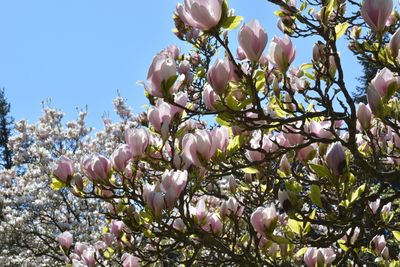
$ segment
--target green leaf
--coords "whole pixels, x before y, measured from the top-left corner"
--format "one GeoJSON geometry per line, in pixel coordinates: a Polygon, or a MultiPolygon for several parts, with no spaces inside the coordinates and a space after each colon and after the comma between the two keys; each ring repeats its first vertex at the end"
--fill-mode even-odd
{"type": "Polygon", "coordinates": [[[398,84],[397,81],[393,81],[392,84],[391,82],[387,89],[386,96],[385,96],[387,101],[389,100],[392,95],[396,92],[398,88],[398,84]]]}
{"type": "Polygon", "coordinates": [[[349,23],[347,22],[343,23],[342,23],[335,26],[336,39],[338,39],[344,34],[345,34],[349,26],[349,23]]]}
{"type": "Polygon", "coordinates": [[[307,252],[308,248],[309,247],[305,247],[301,248],[295,255],[295,258],[299,258],[301,257],[307,252]]]}
{"type": "Polygon", "coordinates": [[[350,200],[350,204],[357,200],[364,192],[366,188],[366,184],[364,182],[364,184],[358,187],[351,195],[350,200]]]}
{"type": "Polygon", "coordinates": [[[287,224],[291,230],[293,232],[299,235],[300,235],[302,228],[302,223],[293,219],[289,219],[287,224]]]}
{"type": "Polygon", "coordinates": [[[310,193],[309,195],[312,202],[318,206],[318,207],[323,208],[323,206],[320,195],[320,189],[318,185],[313,184],[311,187],[310,193]]]}
{"type": "Polygon", "coordinates": [[[300,70],[303,70],[304,71],[313,67],[313,64],[311,63],[305,63],[300,66],[300,70]]]}
{"type": "Polygon", "coordinates": [[[305,1],[303,1],[299,9],[300,11],[304,11],[305,10],[307,6],[307,2],[305,1]]]}
{"type": "Polygon", "coordinates": [[[260,172],[255,168],[253,167],[245,167],[247,168],[242,168],[242,171],[248,174],[256,174],[260,172]]]}
{"type": "Polygon", "coordinates": [[[227,152],[230,154],[234,153],[235,152],[240,148],[241,144],[241,137],[242,136],[239,135],[235,136],[229,144],[227,148],[227,152]]]}
{"type": "Polygon", "coordinates": [[[64,187],[65,187],[65,184],[61,181],[54,177],[53,176],[52,181],[50,187],[52,189],[55,191],[58,191],[64,187]]]}
{"type": "Polygon", "coordinates": [[[400,231],[392,231],[393,234],[395,239],[398,241],[400,241],[400,231]]]}
{"type": "Polygon", "coordinates": [[[331,175],[330,171],[329,170],[325,165],[309,164],[309,166],[313,172],[315,172],[318,176],[323,177],[330,177],[331,175]]]}
{"type": "Polygon", "coordinates": [[[232,30],[238,27],[244,18],[241,16],[229,16],[231,17],[227,17],[222,25],[222,27],[228,30],[232,30]]]}
{"type": "Polygon", "coordinates": [[[215,120],[219,125],[228,126],[229,128],[230,124],[230,123],[226,121],[219,116],[218,117],[217,116],[215,120]]]}

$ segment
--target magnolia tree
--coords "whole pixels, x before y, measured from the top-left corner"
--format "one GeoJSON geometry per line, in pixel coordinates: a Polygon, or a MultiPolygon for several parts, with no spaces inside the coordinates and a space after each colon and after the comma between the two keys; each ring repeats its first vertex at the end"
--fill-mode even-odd
{"type": "MultiPolygon", "coordinates": [[[[92,129],[86,125],[86,111],[79,112],[78,119],[63,124],[63,114],[59,111],[52,108],[45,108],[43,115],[38,123],[32,124],[22,121],[16,123],[15,134],[10,140],[9,147],[14,153],[14,167],[9,170],[3,170],[0,174],[0,203],[2,207],[0,211],[0,266],[61,266],[65,264],[65,254],[59,247],[59,235],[66,231],[74,234],[75,241],[95,243],[101,236],[101,230],[107,223],[104,215],[105,207],[97,199],[81,199],[72,196],[76,193],[65,188],[57,191],[57,183],[52,184],[53,189],[49,187],[52,179],[52,162],[61,157],[60,162],[64,162],[63,158],[67,157],[78,162],[88,154],[95,151],[109,156],[116,147],[116,143],[122,142],[125,130],[135,126],[137,118],[133,116],[125,104],[122,98],[118,97],[114,102],[116,110],[121,119],[120,123],[113,123],[108,119],[104,119],[104,131],[97,132],[95,136],[91,135],[92,129]]],[[[54,171],[61,178],[62,173],[54,171]]]]}
{"type": "Polygon", "coordinates": [[[68,264],[76,266],[117,265],[128,266],[189,265],[264,266],[399,266],[400,227],[399,223],[400,171],[400,104],[397,97],[400,66],[400,31],[396,31],[398,16],[391,0],[367,0],[363,2],[339,0],[296,1],[268,0],[277,5],[278,27],[285,33],[268,41],[267,32],[257,19],[243,22],[223,0],[191,0],[177,5],[174,17],[177,37],[193,46],[192,53],[184,54],[173,44],[156,55],[149,69],[145,91],[151,106],[136,126],[124,131],[124,142],[115,141],[116,148],[111,155],[93,153],[79,162],[64,156],[59,159],[53,173],[53,186],[67,190],[82,199],[95,199],[105,203],[108,226],[102,229],[102,237],[96,244],[76,242],[75,237],[80,232],[66,232],[59,236],[59,244],[68,264]],[[357,57],[381,67],[367,90],[368,105],[355,103],[345,82],[344,63],[338,50],[339,38],[357,57]],[[299,66],[291,65],[296,56],[295,38],[309,38],[319,39],[309,52],[309,61],[299,66]],[[240,26],[237,36],[228,31],[240,26]],[[384,35],[390,35],[390,42],[384,43],[384,35]],[[231,44],[238,40],[238,49],[231,44]]]}

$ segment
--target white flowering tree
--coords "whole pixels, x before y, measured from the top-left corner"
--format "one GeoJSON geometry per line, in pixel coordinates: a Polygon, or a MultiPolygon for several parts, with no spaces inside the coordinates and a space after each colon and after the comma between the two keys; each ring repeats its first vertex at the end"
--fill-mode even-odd
{"type": "Polygon", "coordinates": [[[9,147],[14,153],[14,167],[9,170],[3,170],[0,175],[0,202],[2,206],[0,221],[0,266],[61,266],[65,264],[65,255],[59,247],[58,236],[65,231],[69,231],[74,234],[76,241],[93,243],[101,238],[101,231],[106,222],[103,205],[97,199],[80,199],[73,196],[74,192],[66,188],[56,191],[56,187],[50,187],[53,176],[53,162],[61,156],[67,157],[79,162],[88,154],[97,151],[109,156],[115,148],[115,143],[121,142],[125,130],[135,125],[135,119],[121,97],[117,97],[114,102],[117,112],[121,119],[120,123],[112,123],[108,118],[104,118],[104,130],[97,132],[95,137],[91,133],[92,129],[86,125],[86,111],[79,112],[78,119],[63,124],[63,114],[59,111],[52,108],[44,108],[44,113],[39,122],[35,124],[29,124],[25,121],[18,121],[15,128],[16,132],[9,142],[9,147]]]}

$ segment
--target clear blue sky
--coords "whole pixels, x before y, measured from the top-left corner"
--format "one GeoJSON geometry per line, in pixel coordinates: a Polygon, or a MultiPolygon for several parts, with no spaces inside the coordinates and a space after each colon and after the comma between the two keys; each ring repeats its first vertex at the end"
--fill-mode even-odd
{"type": "MultiPolygon", "coordinates": [[[[146,79],[147,69],[155,53],[172,43],[181,46],[185,46],[171,32],[173,26],[172,13],[178,0],[152,0],[144,1],[120,0],[116,1],[102,0],[38,0],[32,1],[14,0],[10,1],[0,0],[0,30],[1,34],[0,51],[0,87],[5,87],[7,97],[12,105],[12,114],[16,120],[24,118],[32,122],[36,121],[41,113],[41,101],[47,98],[52,98],[52,106],[64,111],[68,120],[76,117],[76,107],[89,107],[89,125],[101,128],[101,116],[106,112],[113,114],[112,100],[117,94],[117,89],[125,97],[136,112],[142,111],[142,105],[147,104],[142,88],[136,85],[136,81],[146,79]]],[[[257,17],[268,32],[270,41],[274,35],[282,35],[276,28],[277,18],[272,14],[276,7],[263,0],[228,0],[229,6],[235,9],[237,14],[245,17],[245,22],[257,17]]],[[[341,52],[347,64],[345,70],[350,88],[354,88],[357,83],[355,78],[361,74],[361,69],[354,59],[348,61],[351,55],[344,46],[341,52]]],[[[297,50],[296,65],[310,60],[313,41],[294,40],[297,50]]],[[[231,32],[231,38],[236,40],[235,32],[231,32]]]]}

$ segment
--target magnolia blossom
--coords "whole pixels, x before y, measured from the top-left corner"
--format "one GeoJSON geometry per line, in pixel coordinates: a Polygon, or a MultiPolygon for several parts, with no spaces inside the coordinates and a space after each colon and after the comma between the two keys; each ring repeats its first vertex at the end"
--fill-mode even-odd
{"type": "Polygon", "coordinates": [[[365,0],[361,8],[361,15],[365,21],[371,28],[373,31],[380,32],[384,30],[386,23],[388,19],[391,14],[393,8],[393,4],[392,0],[365,0]]]}
{"type": "Polygon", "coordinates": [[[262,55],[267,43],[267,34],[261,25],[258,20],[253,20],[247,24],[243,25],[240,30],[238,36],[239,46],[241,50],[249,60],[258,61],[262,55]]]}
{"type": "Polygon", "coordinates": [[[251,214],[250,221],[254,229],[259,233],[263,235],[267,232],[265,231],[270,232],[275,228],[275,224],[278,218],[275,207],[272,203],[270,206],[266,208],[262,207],[259,207],[251,214]]]}
{"type": "Polygon", "coordinates": [[[166,170],[162,176],[162,180],[160,185],[160,189],[166,194],[166,200],[168,208],[172,209],[176,200],[181,194],[186,186],[188,175],[187,170],[183,171],[177,170],[179,171],[166,170]]]}
{"type": "Polygon", "coordinates": [[[101,155],[95,155],[88,158],[82,162],[82,168],[84,172],[88,177],[90,180],[98,182],[103,182],[108,180],[109,175],[111,171],[111,163],[108,159],[101,155]]]}
{"type": "Polygon", "coordinates": [[[397,90],[397,80],[393,73],[389,69],[385,68],[382,68],[384,69],[378,71],[378,72],[374,78],[371,82],[371,83],[375,89],[379,94],[382,98],[388,95],[388,91],[390,87],[391,86],[395,86],[397,90]]]}
{"type": "Polygon", "coordinates": [[[61,247],[67,250],[70,248],[73,242],[73,236],[70,232],[66,231],[59,235],[58,240],[59,243],[61,247]]]}
{"type": "Polygon", "coordinates": [[[296,51],[292,43],[290,38],[286,35],[282,38],[277,37],[273,37],[273,38],[270,45],[269,54],[269,58],[272,63],[276,66],[278,70],[282,72],[286,72],[289,66],[293,61],[295,59],[296,51]]]}
{"type": "Polygon", "coordinates": [[[180,18],[185,24],[203,31],[207,31],[216,26],[219,22],[221,18],[222,14],[222,0],[185,0],[183,5],[178,3],[176,10],[180,18]]]}
{"type": "Polygon", "coordinates": [[[326,157],[326,161],[327,165],[331,170],[333,175],[339,175],[343,174],[344,169],[346,166],[346,156],[342,146],[339,142],[335,142],[337,143],[332,144],[327,153],[326,157]]]}
{"type": "Polygon", "coordinates": [[[127,253],[124,253],[121,258],[122,262],[122,266],[125,267],[139,267],[140,265],[140,259],[137,257],[127,253]]]}
{"type": "Polygon", "coordinates": [[[216,103],[219,98],[219,97],[213,89],[210,84],[206,84],[204,87],[203,94],[203,101],[205,106],[212,111],[216,111],[216,103]]]}
{"type": "Polygon", "coordinates": [[[132,157],[132,153],[130,149],[130,146],[125,144],[121,144],[114,152],[111,156],[111,162],[115,170],[119,171],[120,172],[124,172],[128,163],[128,162],[132,157]]]}
{"type": "Polygon", "coordinates": [[[393,58],[397,59],[396,58],[398,57],[400,48],[400,28],[396,30],[396,31],[392,36],[389,43],[389,48],[392,54],[393,58]]]}
{"type": "Polygon", "coordinates": [[[167,89],[167,85],[170,79],[176,76],[177,68],[175,61],[170,52],[162,51],[155,56],[151,65],[148,71],[147,79],[150,87],[146,88],[151,95],[158,97],[164,97],[166,93],[171,94],[178,89],[172,85],[167,89]]]}
{"type": "Polygon", "coordinates": [[[217,59],[207,72],[207,79],[209,83],[215,92],[219,95],[223,94],[226,90],[230,79],[232,70],[231,69],[231,64],[230,66],[229,61],[226,57],[224,60],[218,59],[217,59]]]}
{"type": "Polygon", "coordinates": [[[357,110],[357,117],[358,121],[363,129],[366,130],[367,130],[370,128],[371,124],[372,115],[371,111],[368,106],[367,107],[364,103],[360,103],[357,110]]]}
{"type": "Polygon", "coordinates": [[[183,157],[185,161],[189,164],[193,164],[200,167],[208,162],[215,153],[217,147],[215,141],[213,141],[211,133],[207,130],[197,130],[193,133],[186,134],[183,138],[182,142],[183,152],[183,157]]]}
{"type": "Polygon", "coordinates": [[[130,129],[125,132],[125,141],[129,146],[133,157],[135,157],[142,156],[150,142],[150,135],[149,131],[145,128],[140,128],[136,129],[130,129]]]}
{"type": "Polygon", "coordinates": [[[61,156],[59,160],[56,163],[56,165],[53,170],[53,175],[65,183],[66,183],[68,179],[73,173],[73,161],[68,158],[64,156],[61,156]]]}
{"type": "Polygon", "coordinates": [[[310,247],[312,248],[308,248],[307,252],[304,255],[304,261],[307,266],[307,267],[324,266],[330,266],[335,259],[336,259],[336,255],[331,247],[327,248],[322,248],[316,249],[318,248],[310,247]]]}

